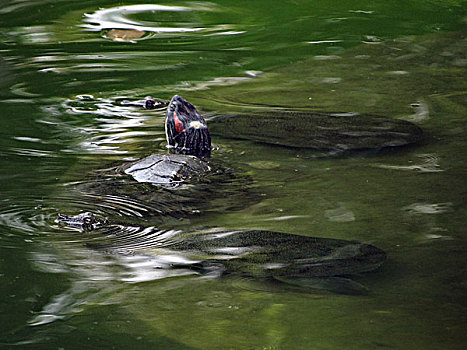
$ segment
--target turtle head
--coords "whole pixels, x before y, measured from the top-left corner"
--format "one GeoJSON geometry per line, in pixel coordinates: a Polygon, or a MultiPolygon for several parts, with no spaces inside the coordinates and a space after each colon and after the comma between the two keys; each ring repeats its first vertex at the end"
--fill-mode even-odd
{"type": "Polygon", "coordinates": [[[211,141],[209,131],[206,122],[193,105],[180,96],[176,94],[171,100],[167,108],[166,119],[166,135],[168,144],[178,152],[185,154],[193,155],[202,158],[206,158],[210,156],[211,146],[211,141]]]}

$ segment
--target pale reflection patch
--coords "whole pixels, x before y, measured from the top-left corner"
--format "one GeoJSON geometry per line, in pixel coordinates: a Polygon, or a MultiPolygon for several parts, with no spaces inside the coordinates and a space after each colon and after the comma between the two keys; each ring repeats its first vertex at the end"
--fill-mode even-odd
{"type": "Polygon", "coordinates": [[[415,203],[405,207],[402,209],[410,213],[415,214],[439,214],[447,212],[452,211],[452,203],[448,202],[443,203],[415,203]]]}
{"type": "Polygon", "coordinates": [[[350,222],[355,221],[355,216],[353,212],[345,207],[342,203],[338,208],[329,209],[325,211],[325,216],[329,221],[334,222],[350,222]]]}
{"type": "Polygon", "coordinates": [[[380,168],[387,169],[399,170],[408,171],[418,171],[426,173],[439,172],[444,171],[439,164],[439,156],[435,154],[418,154],[415,156],[421,160],[419,162],[411,161],[409,165],[402,165],[380,164],[374,164],[373,166],[380,168]]]}

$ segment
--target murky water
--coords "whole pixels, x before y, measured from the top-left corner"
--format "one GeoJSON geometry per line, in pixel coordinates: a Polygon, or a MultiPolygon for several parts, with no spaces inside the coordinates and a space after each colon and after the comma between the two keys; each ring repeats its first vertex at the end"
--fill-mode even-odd
{"type": "Polygon", "coordinates": [[[239,1],[150,3],[101,1],[30,1],[9,1],[0,6],[0,312],[0,348],[48,349],[52,348],[271,349],[465,349],[466,226],[466,56],[465,1],[339,1],[239,1]],[[168,197],[160,196],[155,207],[140,197],[101,191],[96,183],[105,177],[105,170],[152,153],[165,152],[164,109],[149,111],[123,105],[119,102],[151,95],[167,101],[175,92],[184,96],[205,113],[239,113],[290,110],[342,113],[353,112],[409,120],[424,130],[422,143],[396,150],[356,152],[333,158],[311,149],[275,146],[213,135],[213,161],[235,174],[226,183],[188,187],[168,197]],[[88,210],[117,221],[124,221],[130,236],[140,232],[150,240],[168,240],[176,232],[211,227],[270,230],[308,236],[357,240],[373,244],[387,251],[388,261],[377,271],[354,278],[371,291],[363,296],[303,292],[243,276],[224,278],[194,276],[192,271],[166,272],[150,254],[112,254],[91,248],[103,240],[99,232],[86,233],[55,224],[57,213],[76,213],[88,210]]]}

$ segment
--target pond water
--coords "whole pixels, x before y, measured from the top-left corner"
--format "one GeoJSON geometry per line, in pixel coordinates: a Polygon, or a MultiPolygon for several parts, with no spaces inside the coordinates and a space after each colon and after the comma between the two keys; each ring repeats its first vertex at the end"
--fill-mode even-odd
{"type": "Polygon", "coordinates": [[[348,1],[172,1],[147,4],[134,1],[11,1],[3,2],[0,11],[0,347],[34,349],[374,349],[464,349],[466,345],[466,222],[467,218],[466,155],[466,2],[462,0],[348,1]],[[205,113],[283,110],[365,113],[410,121],[422,128],[425,136],[418,145],[392,150],[358,152],[330,157],[306,148],[283,147],[213,136],[213,159],[251,179],[240,194],[227,188],[211,200],[208,194],[189,214],[159,215],[181,205],[178,201],[150,209],[137,202],[76,191],[76,184],[93,183],[97,171],[156,152],[165,152],[164,110],[147,111],[118,104],[123,99],[133,99],[151,95],[166,101],[178,92],[205,113]],[[379,270],[355,278],[370,290],[367,295],[356,296],[296,291],[249,278],[195,278],[188,276],[166,276],[137,255],[107,254],[84,244],[99,235],[61,227],[53,222],[59,213],[73,214],[89,210],[110,218],[126,218],[165,230],[189,230],[201,227],[222,227],[228,229],[261,229],[307,236],[355,240],[371,243],[385,250],[389,259],[379,270]],[[143,215],[154,209],[158,215],[143,215]]]}

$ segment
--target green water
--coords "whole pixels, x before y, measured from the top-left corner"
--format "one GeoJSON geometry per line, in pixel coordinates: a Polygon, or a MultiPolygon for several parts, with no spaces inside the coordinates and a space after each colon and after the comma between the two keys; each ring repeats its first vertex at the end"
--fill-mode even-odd
{"type": "Polygon", "coordinates": [[[138,2],[88,1],[5,1],[0,10],[0,348],[55,349],[425,349],[464,349],[466,345],[466,185],[466,1],[241,1],[204,2],[174,1],[137,7],[138,2]],[[365,297],[297,292],[248,279],[163,278],[134,257],[103,254],[85,246],[83,234],[58,227],[54,222],[58,212],[75,213],[86,209],[112,216],[124,215],[94,199],[73,194],[71,187],[95,169],[165,150],[163,112],[123,108],[114,101],[150,95],[166,100],[178,92],[205,112],[240,112],[287,108],[318,111],[367,113],[412,121],[425,131],[422,144],[394,151],[355,153],[344,157],[322,158],[312,151],[215,137],[213,159],[250,175],[252,196],[241,197],[237,206],[218,198],[200,214],[173,218],[140,219],[166,229],[189,229],[198,227],[253,228],[321,237],[367,241],[387,251],[388,260],[379,271],[355,278],[371,291],[365,297]],[[112,28],[136,29],[145,33],[131,41],[112,40],[112,28]]]}

